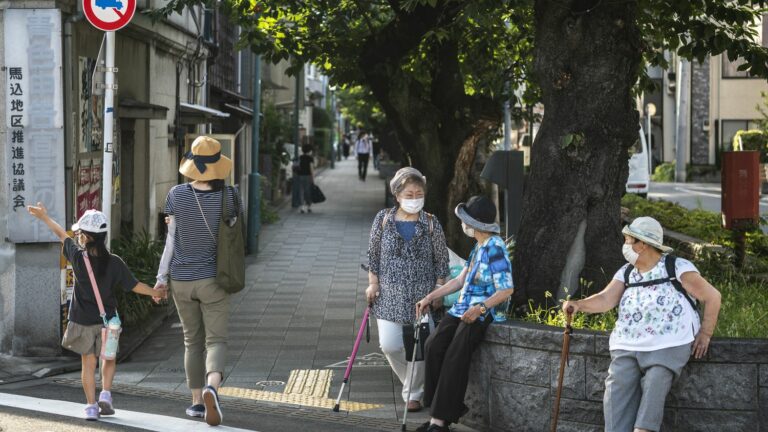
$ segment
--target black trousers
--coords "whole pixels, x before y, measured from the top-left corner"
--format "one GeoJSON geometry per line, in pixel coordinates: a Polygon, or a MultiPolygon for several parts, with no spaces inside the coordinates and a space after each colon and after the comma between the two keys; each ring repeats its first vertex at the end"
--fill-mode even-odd
{"type": "Polygon", "coordinates": [[[369,154],[357,154],[358,162],[358,173],[360,179],[365,180],[367,174],[367,170],[369,159],[369,154]]]}
{"type": "Polygon", "coordinates": [[[449,314],[445,314],[436,330],[427,339],[425,351],[425,380],[424,405],[430,408],[430,413],[432,417],[452,423],[456,423],[465,411],[464,398],[468,382],[469,368],[473,352],[479,345],[483,338],[487,328],[493,320],[492,316],[487,316],[484,321],[477,320],[470,325],[449,314]]]}

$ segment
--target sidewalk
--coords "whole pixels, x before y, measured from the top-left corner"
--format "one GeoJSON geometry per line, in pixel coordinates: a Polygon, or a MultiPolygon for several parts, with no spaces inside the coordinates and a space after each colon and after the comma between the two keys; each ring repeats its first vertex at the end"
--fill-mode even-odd
{"type": "MultiPolygon", "coordinates": [[[[390,428],[401,420],[403,409],[400,383],[391,371],[379,349],[375,321],[371,326],[371,342],[362,344],[344,395],[341,414],[331,412],[366,304],[364,292],[368,277],[360,268],[360,264],[367,261],[367,245],[373,216],[384,206],[384,182],[371,167],[366,183],[358,180],[355,160],[350,159],[320,173],[317,180],[327,198],[327,202],[313,206],[312,214],[301,214],[288,203],[279,210],[280,221],[263,227],[258,256],[247,258],[246,289],[232,298],[228,365],[222,394],[225,408],[246,401],[301,408],[301,412],[321,413],[326,421],[358,419],[360,425],[390,428]]],[[[128,392],[132,388],[187,396],[183,364],[183,337],[178,319],[174,318],[118,367],[115,383],[128,392]]],[[[428,420],[428,413],[423,412],[408,414],[408,422],[412,425],[428,420]]],[[[60,378],[78,380],[79,374],[73,373],[60,378]]],[[[458,425],[454,431],[471,430],[458,425]]]]}

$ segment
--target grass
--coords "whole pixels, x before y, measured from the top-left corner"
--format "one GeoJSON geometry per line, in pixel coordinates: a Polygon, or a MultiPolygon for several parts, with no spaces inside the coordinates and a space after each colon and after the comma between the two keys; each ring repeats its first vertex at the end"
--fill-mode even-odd
{"type": "MultiPolygon", "coordinates": [[[[768,265],[768,237],[761,232],[755,231],[747,234],[747,254],[752,257],[752,264],[741,271],[730,263],[730,252],[724,255],[716,253],[704,254],[692,260],[704,278],[721,292],[722,304],[715,333],[715,337],[752,338],[765,338],[768,333],[768,311],[765,307],[768,302],[768,281],[755,273],[764,273],[768,265]]],[[[645,215],[654,217],[666,228],[732,249],[733,243],[729,231],[722,228],[719,214],[698,209],[688,210],[672,203],[660,201],[650,201],[627,194],[621,204],[629,208],[631,217],[645,215]]],[[[612,330],[616,321],[616,308],[603,314],[576,314],[572,323],[574,328],[608,331],[612,330]]],[[[560,327],[564,326],[564,317],[560,305],[548,308],[538,307],[529,304],[528,312],[521,320],[560,327]]]]}

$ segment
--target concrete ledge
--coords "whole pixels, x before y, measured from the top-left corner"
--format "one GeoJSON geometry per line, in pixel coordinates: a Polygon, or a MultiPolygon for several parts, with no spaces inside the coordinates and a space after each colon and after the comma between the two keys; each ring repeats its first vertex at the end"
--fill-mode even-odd
{"type": "MultiPolygon", "coordinates": [[[[563,329],[525,322],[511,321],[489,327],[485,340],[474,354],[466,400],[471,411],[462,419],[462,423],[482,431],[549,431],[556,388],[563,329]]],[[[667,432],[701,431],[768,431],[768,339],[714,339],[708,357],[688,364],[667,398],[663,429],[667,432]]],[[[575,331],[571,339],[570,363],[565,370],[558,431],[603,431],[602,403],[605,379],[610,361],[607,333],[591,331],[575,331]]]]}

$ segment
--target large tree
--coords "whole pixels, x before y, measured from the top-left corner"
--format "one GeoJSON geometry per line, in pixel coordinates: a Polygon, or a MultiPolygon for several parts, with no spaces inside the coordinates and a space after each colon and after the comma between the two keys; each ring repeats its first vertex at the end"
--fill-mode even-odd
{"type": "MultiPolygon", "coordinates": [[[[243,28],[243,41],[269,61],[289,60],[297,68],[308,61],[321,66],[334,83],[346,86],[362,85],[371,92],[386,116],[387,122],[395,131],[410,163],[424,172],[428,179],[427,209],[437,214],[447,229],[449,238],[455,241],[463,236],[457,224],[449,223],[453,207],[469,194],[476,151],[481,140],[498,131],[506,81],[512,82],[512,89],[523,79],[523,71],[532,51],[531,7],[508,8],[502,0],[390,0],[386,1],[318,0],[280,0],[260,1],[226,0],[219,3],[243,28]]],[[[176,11],[199,0],[172,0],[160,13],[176,11]]]]}
{"type": "MultiPolygon", "coordinates": [[[[478,142],[489,131],[498,127],[504,82],[510,81],[513,89],[526,78],[530,88],[540,88],[545,113],[532,149],[530,176],[525,191],[522,226],[519,233],[514,262],[517,303],[546,304],[546,292],[556,293],[565,283],[573,294],[575,280],[582,276],[598,289],[621,263],[620,202],[627,176],[628,149],[637,141],[638,118],[634,96],[651,82],[645,74],[647,65],[668,66],[667,51],[698,62],[725,51],[730,59],[744,58],[744,69],[755,75],[768,76],[768,51],[757,41],[755,28],[764,0],[379,0],[226,0],[221,3],[245,27],[244,38],[249,45],[272,61],[291,59],[297,66],[307,61],[321,65],[337,84],[362,85],[370,89],[414,164],[428,174],[430,186],[428,206],[444,220],[458,200],[465,198],[478,142]]],[[[164,12],[180,9],[199,0],[171,0],[164,12]]],[[[448,223],[449,233],[457,237],[456,224],[448,223]]]]}
{"type": "Polygon", "coordinates": [[[767,51],[755,38],[763,1],[678,0],[535,0],[535,60],[532,77],[541,89],[544,114],[541,126],[532,147],[530,176],[525,193],[522,226],[516,248],[515,261],[516,302],[521,305],[532,299],[535,304],[546,304],[546,292],[557,293],[566,285],[571,295],[577,290],[580,276],[599,290],[622,263],[620,205],[628,174],[628,150],[638,139],[638,115],[634,95],[651,85],[645,73],[647,65],[669,66],[665,52],[676,52],[683,58],[708,61],[708,56],[725,52],[733,60],[741,56],[746,61],[743,68],[756,75],[767,76],[767,51]]]}

